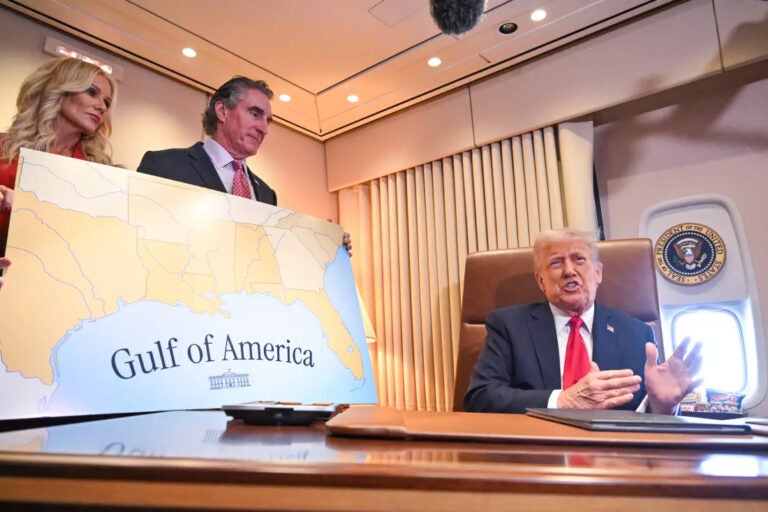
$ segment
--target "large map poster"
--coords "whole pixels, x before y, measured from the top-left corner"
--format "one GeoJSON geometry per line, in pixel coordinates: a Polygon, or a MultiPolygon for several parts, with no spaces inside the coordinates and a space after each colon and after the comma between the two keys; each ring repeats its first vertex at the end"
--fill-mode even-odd
{"type": "Polygon", "coordinates": [[[112,167],[29,150],[22,150],[6,254],[13,261],[0,296],[0,419],[217,407],[251,401],[282,401],[308,403],[377,403],[377,397],[349,257],[341,242],[343,232],[338,225],[257,202],[112,167]]]}

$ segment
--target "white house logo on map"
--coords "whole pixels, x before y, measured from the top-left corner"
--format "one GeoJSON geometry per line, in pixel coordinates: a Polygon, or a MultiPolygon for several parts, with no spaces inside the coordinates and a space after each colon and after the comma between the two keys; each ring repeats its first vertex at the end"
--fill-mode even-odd
{"type": "Polygon", "coordinates": [[[708,281],[718,274],[725,262],[726,254],[725,244],[718,233],[705,225],[694,223],[682,223],[674,226],[666,230],[658,239],[655,246],[655,262],[663,276],[673,282],[683,285],[697,285],[708,281]]]}

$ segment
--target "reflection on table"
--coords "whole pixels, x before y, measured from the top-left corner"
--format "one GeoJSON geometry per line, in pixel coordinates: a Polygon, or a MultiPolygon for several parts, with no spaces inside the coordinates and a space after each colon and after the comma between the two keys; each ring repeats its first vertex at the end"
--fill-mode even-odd
{"type": "Polygon", "coordinates": [[[93,422],[0,433],[0,502],[22,502],[45,506],[66,503],[85,507],[97,505],[178,507],[191,509],[218,508],[245,503],[255,509],[270,509],[443,510],[500,507],[515,504],[523,510],[527,498],[540,505],[534,496],[562,502],[569,510],[592,509],[594,499],[615,500],[625,509],[647,510],[650,500],[662,507],[680,499],[701,501],[701,510],[764,510],[768,499],[768,452],[641,449],[627,447],[365,439],[328,436],[323,425],[307,427],[251,427],[218,411],[190,411],[153,414],[93,422]],[[354,503],[348,507],[342,503],[354,496],[354,503]]]}

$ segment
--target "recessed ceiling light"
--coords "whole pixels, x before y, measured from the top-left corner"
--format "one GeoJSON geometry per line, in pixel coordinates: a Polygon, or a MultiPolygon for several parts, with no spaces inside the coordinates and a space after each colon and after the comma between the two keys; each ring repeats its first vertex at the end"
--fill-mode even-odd
{"type": "Polygon", "coordinates": [[[545,10],[543,9],[537,9],[531,13],[531,20],[535,21],[536,22],[541,21],[546,18],[547,14],[545,10]]]}
{"type": "Polygon", "coordinates": [[[192,58],[196,57],[197,53],[193,48],[189,47],[186,47],[182,49],[182,51],[183,55],[187,57],[192,58]]]}
{"type": "Polygon", "coordinates": [[[290,95],[286,94],[280,94],[278,98],[280,101],[285,102],[290,102],[292,98],[291,97],[290,95]]]}
{"type": "Polygon", "coordinates": [[[429,59],[428,58],[427,65],[431,67],[437,67],[441,65],[442,63],[441,59],[438,57],[433,57],[429,59]]]}
{"type": "Polygon", "coordinates": [[[351,103],[356,103],[359,101],[359,97],[356,95],[352,94],[352,95],[347,96],[347,101],[351,103]]]}

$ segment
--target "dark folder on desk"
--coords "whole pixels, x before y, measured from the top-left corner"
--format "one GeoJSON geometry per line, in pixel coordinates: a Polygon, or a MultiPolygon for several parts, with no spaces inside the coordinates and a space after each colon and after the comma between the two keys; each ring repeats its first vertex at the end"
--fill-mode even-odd
{"type": "Polygon", "coordinates": [[[620,410],[588,410],[529,408],[526,413],[531,416],[594,431],[617,431],[671,433],[717,434],[748,434],[752,431],[747,424],[726,423],[716,420],[709,420],[697,418],[654,414],[620,410]]]}

